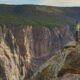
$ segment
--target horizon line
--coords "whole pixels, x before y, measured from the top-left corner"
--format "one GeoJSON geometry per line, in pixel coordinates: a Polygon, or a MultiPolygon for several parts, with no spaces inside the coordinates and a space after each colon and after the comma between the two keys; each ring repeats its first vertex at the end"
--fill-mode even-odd
{"type": "Polygon", "coordinates": [[[76,6],[72,5],[74,6],[65,6],[55,5],[51,5],[39,4],[24,4],[26,3],[22,4],[15,4],[4,3],[0,3],[0,5],[9,5],[18,6],[19,5],[19,6],[23,5],[27,5],[40,6],[44,6],[57,7],[80,7],[80,6],[74,5],[76,6]]]}

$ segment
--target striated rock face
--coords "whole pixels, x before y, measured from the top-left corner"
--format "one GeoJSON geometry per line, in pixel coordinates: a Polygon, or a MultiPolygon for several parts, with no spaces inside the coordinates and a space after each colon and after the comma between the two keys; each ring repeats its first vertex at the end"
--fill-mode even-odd
{"type": "Polygon", "coordinates": [[[9,24],[11,25],[0,25],[0,78],[3,80],[28,80],[26,79],[30,78],[31,74],[32,74],[46,61],[52,56],[53,56],[56,51],[64,47],[64,45],[71,41],[74,41],[74,39],[69,27],[70,26],[53,27],[44,27],[38,26],[34,27],[36,26],[20,25],[15,25],[9,24]]]}

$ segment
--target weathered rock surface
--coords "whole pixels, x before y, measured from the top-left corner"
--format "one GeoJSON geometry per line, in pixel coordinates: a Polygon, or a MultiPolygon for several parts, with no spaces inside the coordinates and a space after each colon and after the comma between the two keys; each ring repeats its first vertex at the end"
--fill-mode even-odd
{"type": "Polygon", "coordinates": [[[74,39],[69,27],[70,26],[53,27],[44,27],[38,26],[34,27],[36,26],[20,25],[15,25],[9,24],[11,25],[0,25],[0,78],[3,80],[26,80],[31,77],[32,74],[38,70],[40,66],[44,63],[50,58],[54,55],[54,53],[58,51],[59,49],[63,48],[65,44],[71,41],[74,41],[74,39]]]}
{"type": "Polygon", "coordinates": [[[51,58],[50,57],[50,61],[49,59],[45,64],[43,64],[37,72],[32,76],[31,80],[42,80],[40,79],[44,80],[48,80],[51,79],[49,80],[55,79],[59,78],[58,77],[59,72],[64,64],[66,59],[70,52],[71,54],[72,50],[66,49],[63,50],[61,50],[57,53],[56,54],[56,55],[51,58]]]}
{"type": "Polygon", "coordinates": [[[69,74],[71,73],[67,74],[64,76],[63,77],[61,80],[80,80],[80,75],[76,74],[69,74]]]}
{"type": "MultiPolygon", "coordinates": [[[[80,53],[77,53],[76,49],[77,48],[70,45],[65,46],[68,47],[61,50],[57,53],[44,64],[40,67],[38,71],[32,76],[30,80],[80,80],[80,60],[79,62],[80,57],[80,53]]],[[[79,49],[80,51],[80,46],[79,49]]]]}

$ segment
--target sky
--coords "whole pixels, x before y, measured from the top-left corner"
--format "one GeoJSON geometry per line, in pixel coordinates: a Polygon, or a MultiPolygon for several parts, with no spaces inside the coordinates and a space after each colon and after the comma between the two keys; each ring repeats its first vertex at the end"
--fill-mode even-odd
{"type": "Polygon", "coordinates": [[[21,4],[31,4],[44,5],[57,6],[80,6],[80,0],[0,0],[0,4],[16,4],[14,5],[21,4]]]}

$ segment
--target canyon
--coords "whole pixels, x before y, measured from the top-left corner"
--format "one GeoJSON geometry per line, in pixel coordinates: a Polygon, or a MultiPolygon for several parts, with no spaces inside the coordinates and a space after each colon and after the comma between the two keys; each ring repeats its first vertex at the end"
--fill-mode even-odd
{"type": "Polygon", "coordinates": [[[66,44],[71,41],[74,41],[74,38],[69,26],[65,26],[64,28],[64,26],[56,27],[53,28],[36,26],[35,27],[27,25],[15,25],[9,24],[11,25],[1,25],[0,28],[0,35],[1,33],[0,38],[0,67],[1,69],[0,73],[2,80],[24,80],[28,79],[31,75],[37,71],[41,65],[45,63],[47,60],[51,58],[51,56],[54,56],[56,52],[60,49],[62,49],[65,45],[66,44]],[[32,74],[31,72],[32,70],[32,74]]]}
{"type": "Polygon", "coordinates": [[[58,7],[45,6],[33,5],[0,5],[0,80],[80,80],[80,60],[79,62],[80,56],[80,44],[77,45],[75,39],[75,28],[77,19],[79,22],[80,18],[80,14],[79,16],[80,10],[79,12],[80,8],[78,7],[69,7],[71,8],[63,7],[64,8],[58,7]]]}

